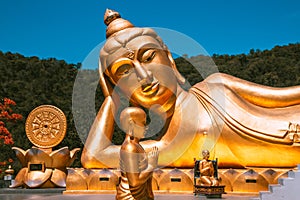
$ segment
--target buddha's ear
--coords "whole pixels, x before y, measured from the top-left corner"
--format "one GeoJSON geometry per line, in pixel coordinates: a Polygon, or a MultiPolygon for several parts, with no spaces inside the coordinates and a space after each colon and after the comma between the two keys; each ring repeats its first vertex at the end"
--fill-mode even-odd
{"type": "Polygon", "coordinates": [[[167,54],[172,66],[173,70],[178,82],[181,84],[184,84],[186,80],[185,79],[180,73],[177,68],[176,65],[176,64],[169,50],[167,50],[167,54]]]}
{"type": "Polygon", "coordinates": [[[109,82],[109,78],[104,74],[103,67],[101,66],[101,62],[99,58],[99,80],[100,86],[102,90],[104,97],[106,97],[111,96],[113,91],[113,87],[110,81],[109,82]]]}

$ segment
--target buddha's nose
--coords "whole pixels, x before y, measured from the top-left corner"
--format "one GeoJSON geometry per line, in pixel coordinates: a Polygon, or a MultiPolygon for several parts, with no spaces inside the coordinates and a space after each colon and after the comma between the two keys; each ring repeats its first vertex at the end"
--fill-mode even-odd
{"type": "Polygon", "coordinates": [[[137,63],[139,62],[135,63],[135,69],[137,76],[138,80],[144,88],[144,86],[146,86],[150,85],[152,83],[153,79],[153,75],[151,71],[149,71],[139,63],[137,63]]]}

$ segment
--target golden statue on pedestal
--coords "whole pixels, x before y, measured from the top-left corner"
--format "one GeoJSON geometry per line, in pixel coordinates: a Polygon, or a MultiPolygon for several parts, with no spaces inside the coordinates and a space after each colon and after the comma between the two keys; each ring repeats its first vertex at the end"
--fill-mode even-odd
{"type": "Polygon", "coordinates": [[[219,185],[218,170],[218,160],[209,160],[210,154],[211,153],[207,150],[203,150],[202,153],[203,158],[199,161],[200,160],[195,160],[194,173],[194,194],[198,196],[198,194],[207,196],[209,198],[221,198],[222,194],[226,193],[225,192],[225,185],[219,185]]]}
{"type": "Polygon", "coordinates": [[[117,194],[116,199],[121,200],[125,199],[138,200],[149,200],[154,199],[152,188],[152,177],[154,169],[157,167],[158,155],[158,151],[157,147],[153,147],[152,151],[147,154],[143,148],[139,143],[140,139],[143,138],[146,130],[145,128],[146,120],[146,113],[140,108],[132,107],[128,107],[121,112],[120,119],[122,129],[126,132],[126,136],[124,141],[121,147],[120,154],[121,181],[117,189],[117,194]]]}
{"type": "Polygon", "coordinates": [[[199,163],[199,170],[200,174],[199,185],[213,186],[217,186],[219,185],[219,181],[214,177],[215,172],[213,164],[211,160],[209,160],[210,154],[208,150],[203,150],[202,153],[203,158],[199,163]]]}
{"type": "Polygon", "coordinates": [[[195,155],[199,155],[203,149],[208,149],[205,145],[210,144],[210,151],[214,157],[219,157],[219,167],[295,167],[300,161],[300,148],[297,128],[300,123],[300,87],[274,88],[256,84],[228,75],[220,73],[212,74],[203,81],[193,86],[186,92],[180,85],[186,81],[178,71],[171,54],[161,39],[152,29],[134,27],[129,21],[122,19],[117,12],[107,10],[105,17],[107,40],[100,53],[99,71],[100,75],[100,83],[105,99],[91,128],[81,157],[82,165],[86,168],[116,168],[119,164],[119,154],[121,146],[111,144],[115,120],[119,106],[119,96],[116,90],[120,91],[128,99],[132,105],[153,111],[164,118],[165,123],[160,138],[139,142],[147,153],[156,145],[160,151],[158,162],[159,166],[182,167],[192,167],[194,164],[192,159],[195,155]]]}
{"type": "Polygon", "coordinates": [[[22,186],[28,188],[43,188],[66,187],[67,168],[72,164],[76,157],[77,152],[81,149],[76,148],[70,151],[68,147],[64,147],[57,150],[52,151],[52,148],[59,144],[64,139],[67,128],[66,118],[63,112],[57,107],[50,105],[41,105],[30,112],[26,121],[26,134],[28,138],[35,146],[26,150],[16,147],[12,148],[15,152],[23,168],[18,173],[13,184],[9,187],[13,188],[22,186]]]}

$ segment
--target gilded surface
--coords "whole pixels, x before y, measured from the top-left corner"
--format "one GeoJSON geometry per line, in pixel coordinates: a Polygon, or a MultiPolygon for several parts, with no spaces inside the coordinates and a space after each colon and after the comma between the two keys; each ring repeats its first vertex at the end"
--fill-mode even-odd
{"type": "Polygon", "coordinates": [[[29,188],[43,188],[66,187],[66,179],[67,167],[71,165],[75,159],[77,152],[81,149],[76,148],[71,151],[66,146],[57,150],[52,151],[52,147],[56,146],[64,139],[66,132],[66,118],[63,112],[57,107],[50,105],[42,105],[31,111],[26,121],[26,134],[28,138],[35,146],[26,150],[16,147],[12,147],[22,166],[22,168],[17,175],[14,183],[9,187],[14,188],[22,186],[29,188]]]}
{"type": "Polygon", "coordinates": [[[204,148],[210,150],[213,158],[218,157],[220,167],[231,168],[260,167],[295,167],[300,161],[300,148],[298,136],[298,129],[294,128],[294,124],[300,124],[300,87],[274,88],[256,84],[228,75],[220,73],[212,74],[203,81],[193,86],[187,91],[180,86],[185,80],[178,71],[171,54],[161,39],[152,29],[134,27],[130,22],[111,12],[112,20],[108,20],[106,43],[101,50],[99,63],[100,83],[105,99],[90,130],[81,158],[82,164],[85,168],[116,168],[119,164],[119,154],[121,146],[112,144],[113,131],[119,106],[119,94],[113,89],[117,88],[127,99],[131,105],[152,111],[162,118],[164,122],[159,139],[139,142],[147,153],[156,145],[159,149],[158,165],[173,167],[193,167],[194,163],[192,158],[199,156],[204,148]]]}
{"type": "Polygon", "coordinates": [[[53,147],[57,145],[64,139],[66,132],[66,118],[63,112],[58,108],[54,106],[50,105],[43,105],[36,108],[30,112],[26,121],[26,133],[28,138],[32,143],[38,147],[43,148],[49,148],[53,147]]]}
{"type": "Polygon", "coordinates": [[[154,199],[152,188],[152,178],[154,169],[157,167],[158,153],[158,149],[154,148],[148,155],[143,148],[139,143],[139,140],[144,137],[145,132],[146,114],[142,109],[134,107],[128,107],[122,111],[120,118],[121,124],[122,129],[126,132],[126,136],[124,141],[121,147],[120,154],[120,161],[121,177],[119,186],[117,188],[117,192],[116,199],[121,200],[150,200],[154,199]]]}
{"type": "Polygon", "coordinates": [[[200,161],[199,166],[200,176],[199,185],[212,186],[217,186],[219,185],[219,181],[214,177],[214,172],[215,174],[213,163],[209,159],[210,154],[208,150],[204,150],[202,151],[203,159],[200,161]]]}
{"type": "Polygon", "coordinates": [[[67,171],[66,167],[70,166],[76,158],[76,154],[81,149],[76,148],[71,151],[69,151],[68,147],[64,147],[57,150],[53,151],[49,154],[41,149],[34,147],[25,151],[17,147],[12,147],[22,165],[22,169],[18,173],[13,184],[9,187],[16,188],[22,186],[29,188],[54,187],[66,187],[66,175],[67,171]]]}
{"type": "MultiPolygon", "coordinates": [[[[275,170],[264,168],[258,168],[254,169],[219,169],[218,177],[220,177],[220,185],[225,185],[225,192],[235,192],[239,193],[246,192],[252,192],[267,191],[270,184],[278,184],[278,180],[288,177],[291,170],[286,168],[282,169],[275,169],[275,170]]],[[[97,169],[69,168],[68,173],[65,193],[71,194],[74,193],[78,194],[97,193],[115,193],[117,183],[114,182],[115,187],[108,188],[107,183],[99,180],[101,176],[100,173],[104,169],[97,169]]],[[[167,192],[186,192],[190,194],[192,193],[194,185],[194,175],[192,169],[173,169],[165,168],[165,169],[154,170],[152,179],[157,185],[153,188],[154,192],[164,193],[167,192]]],[[[110,173],[117,177],[117,179],[121,176],[120,171],[115,169],[107,169],[111,172],[106,175],[110,177],[110,173]]],[[[210,186],[202,186],[206,188],[210,186]]]]}

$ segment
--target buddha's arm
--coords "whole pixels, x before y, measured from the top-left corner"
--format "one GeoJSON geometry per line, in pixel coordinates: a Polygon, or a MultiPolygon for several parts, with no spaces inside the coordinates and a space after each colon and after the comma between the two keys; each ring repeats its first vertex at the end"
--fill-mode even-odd
{"type": "MultiPolygon", "coordinates": [[[[119,157],[120,149],[121,145],[113,145],[111,141],[113,135],[114,117],[113,117],[115,109],[114,107],[114,103],[110,96],[106,98],[99,111],[90,130],[88,137],[85,143],[81,158],[81,162],[84,168],[117,168],[119,165],[119,157]]],[[[160,141],[150,140],[146,142],[146,152],[149,152],[154,146],[158,146],[162,148],[169,144],[160,141]]]]}
{"type": "Polygon", "coordinates": [[[81,160],[83,167],[88,168],[98,168],[107,167],[107,163],[112,164],[119,158],[118,153],[119,155],[120,146],[115,146],[111,143],[114,127],[114,119],[115,105],[111,97],[108,95],[103,103],[97,115],[91,128],[83,150],[81,160]]]}
{"type": "MultiPolygon", "coordinates": [[[[95,120],[85,144],[83,151],[81,160],[82,164],[85,168],[103,168],[108,166],[112,168],[115,168],[119,166],[119,159],[120,145],[112,145],[111,141],[113,133],[113,127],[114,121],[113,112],[115,106],[113,101],[111,97],[107,97],[100,110],[95,120]]],[[[182,154],[182,150],[188,147],[191,143],[194,137],[194,134],[186,134],[187,128],[183,129],[186,131],[179,131],[176,125],[178,120],[175,120],[174,125],[171,126],[170,130],[168,130],[160,140],[147,140],[140,143],[142,145],[146,152],[150,152],[155,145],[159,150],[158,165],[163,166],[169,165],[175,161],[174,158],[176,159],[182,154]]],[[[195,127],[197,126],[188,126],[188,132],[194,133],[196,132],[195,127]]],[[[183,112],[191,113],[189,109],[183,112]]],[[[195,115],[198,113],[194,111],[195,115]]]]}
{"type": "Polygon", "coordinates": [[[300,104],[300,86],[297,86],[281,88],[272,87],[261,85],[237,78],[230,75],[225,74],[221,73],[215,73],[210,76],[201,83],[204,84],[221,84],[223,85],[248,101],[256,105],[264,107],[284,107],[293,105],[300,104]]]}

